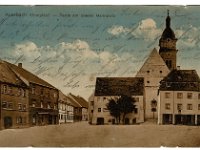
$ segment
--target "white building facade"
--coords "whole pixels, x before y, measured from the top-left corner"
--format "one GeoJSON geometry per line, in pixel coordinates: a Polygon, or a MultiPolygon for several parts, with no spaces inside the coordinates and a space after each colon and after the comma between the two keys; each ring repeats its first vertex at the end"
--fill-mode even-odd
{"type": "Polygon", "coordinates": [[[110,114],[109,110],[107,109],[107,105],[109,101],[109,100],[118,98],[120,96],[124,94],[129,95],[135,99],[136,110],[133,112],[126,115],[125,122],[127,124],[133,124],[140,123],[144,122],[144,110],[143,106],[144,99],[143,95],[144,91],[144,85],[143,78],[122,78],[108,77],[106,78],[97,78],[96,85],[95,93],[89,99],[89,123],[92,124],[116,124],[116,119],[112,116],[110,114]]]}
{"type": "Polygon", "coordinates": [[[159,107],[158,124],[173,124],[194,125],[200,125],[200,80],[198,75],[195,70],[172,70],[169,75],[161,81],[161,83],[159,93],[159,107]]]}
{"type": "Polygon", "coordinates": [[[136,77],[143,77],[144,79],[144,84],[145,92],[144,99],[144,103],[145,119],[157,119],[158,113],[157,103],[158,101],[158,91],[160,83],[160,82],[169,72],[169,70],[167,66],[161,57],[156,49],[153,49],[143,65],[136,75],[136,77]]]}
{"type": "Polygon", "coordinates": [[[70,103],[70,98],[65,95],[60,91],[59,92],[58,106],[59,108],[59,124],[67,123],[71,123],[74,122],[74,108],[71,102],[70,103]]]}

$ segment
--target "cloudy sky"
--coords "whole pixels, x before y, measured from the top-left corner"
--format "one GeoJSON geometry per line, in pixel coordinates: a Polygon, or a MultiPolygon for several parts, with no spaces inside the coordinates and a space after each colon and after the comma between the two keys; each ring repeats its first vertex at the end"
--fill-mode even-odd
{"type": "Polygon", "coordinates": [[[154,47],[159,49],[158,44],[159,39],[165,27],[165,20],[168,8],[170,11],[171,21],[171,25],[178,39],[177,45],[178,53],[178,65],[183,69],[196,69],[200,75],[199,61],[200,55],[200,7],[195,6],[191,7],[177,6],[0,6],[0,58],[15,64],[22,62],[24,68],[44,79],[67,94],[71,92],[77,95],[80,95],[87,99],[93,93],[96,77],[114,76],[133,77],[140,68],[151,51],[154,47]]]}

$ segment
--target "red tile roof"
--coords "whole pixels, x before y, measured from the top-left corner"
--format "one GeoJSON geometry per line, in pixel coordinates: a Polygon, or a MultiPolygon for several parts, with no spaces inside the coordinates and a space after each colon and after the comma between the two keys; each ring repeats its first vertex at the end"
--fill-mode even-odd
{"type": "Polygon", "coordinates": [[[96,79],[95,96],[112,96],[129,95],[143,95],[144,89],[144,78],[140,77],[99,77],[96,79]]]}
{"type": "Polygon", "coordinates": [[[56,88],[47,82],[37,76],[32,73],[28,71],[23,68],[17,66],[8,62],[4,61],[4,63],[8,65],[12,70],[24,78],[29,82],[37,84],[51,88],[57,89],[56,88]]]}
{"type": "Polygon", "coordinates": [[[159,90],[165,90],[182,91],[200,91],[200,79],[196,71],[197,70],[178,70],[174,69],[176,70],[172,70],[161,82],[159,90]]]}
{"type": "Polygon", "coordinates": [[[12,71],[7,64],[2,61],[0,61],[0,81],[3,82],[4,82],[16,85],[25,86],[27,85],[12,71]]]}

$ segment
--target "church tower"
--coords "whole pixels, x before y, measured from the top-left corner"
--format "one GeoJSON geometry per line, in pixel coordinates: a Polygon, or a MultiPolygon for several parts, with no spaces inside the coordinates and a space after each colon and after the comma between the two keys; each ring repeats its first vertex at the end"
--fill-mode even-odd
{"type": "Polygon", "coordinates": [[[177,40],[175,36],[174,32],[171,28],[170,25],[171,19],[169,15],[169,9],[168,11],[166,21],[166,27],[162,34],[162,35],[159,41],[159,45],[160,47],[159,52],[160,56],[161,56],[168,67],[170,71],[171,70],[176,69],[176,63],[177,57],[176,59],[176,54],[178,50],[176,48],[176,44],[177,40]]]}

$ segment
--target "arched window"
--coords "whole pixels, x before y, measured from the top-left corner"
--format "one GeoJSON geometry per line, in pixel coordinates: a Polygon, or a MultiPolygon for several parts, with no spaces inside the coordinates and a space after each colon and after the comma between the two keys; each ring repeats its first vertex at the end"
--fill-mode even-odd
{"type": "Polygon", "coordinates": [[[157,111],[155,110],[157,106],[157,102],[154,98],[151,102],[152,112],[153,110],[157,111]]]}

